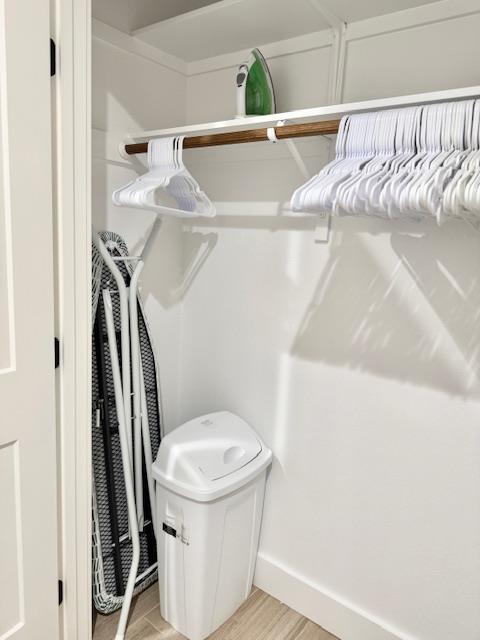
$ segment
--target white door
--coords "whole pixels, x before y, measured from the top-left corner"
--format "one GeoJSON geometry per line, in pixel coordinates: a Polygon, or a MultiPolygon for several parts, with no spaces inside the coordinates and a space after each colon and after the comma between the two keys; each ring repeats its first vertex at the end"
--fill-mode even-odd
{"type": "Polygon", "coordinates": [[[56,531],[56,438],[54,402],[52,204],[50,111],[49,0],[0,0],[0,640],[55,640],[58,636],[57,546],[56,531]]]}

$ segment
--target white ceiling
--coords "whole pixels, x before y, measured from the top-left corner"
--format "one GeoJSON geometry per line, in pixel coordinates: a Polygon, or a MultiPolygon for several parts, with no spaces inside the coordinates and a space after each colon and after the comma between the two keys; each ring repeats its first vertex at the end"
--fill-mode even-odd
{"type": "Polygon", "coordinates": [[[92,11],[95,18],[126,33],[130,33],[136,29],[200,8],[213,3],[218,0],[92,0],[92,11]]]}
{"type": "Polygon", "coordinates": [[[195,12],[182,15],[135,31],[134,36],[166,52],[174,55],[188,62],[247,49],[326,29],[329,24],[315,5],[321,5],[342,20],[348,23],[435,2],[437,0],[221,0],[195,12]]]}

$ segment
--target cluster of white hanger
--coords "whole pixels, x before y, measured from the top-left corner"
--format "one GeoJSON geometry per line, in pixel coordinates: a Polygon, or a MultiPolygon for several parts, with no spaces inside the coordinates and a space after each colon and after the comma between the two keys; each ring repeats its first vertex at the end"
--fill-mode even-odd
{"type": "Polygon", "coordinates": [[[183,136],[172,137],[152,140],[148,143],[148,151],[147,155],[148,171],[123,187],[113,192],[112,198],[114,205],[152,210],[159,214],[168,215],[179,217],[214,216],[216,212],[213,204],[202,190],[197,182],[186,168],[183,162],[183,136]],[[169,205],[176,203],[177,207],[169,205]]]}
{"type": "Polygon", "coordinates": [[[403,218],[418,220],[433,218],[440,224],[449,218],[462,218],[476,226],[480,226],[480,101],[469,100],[346,116],[341,120],[336,146],[336,158],[293,194],[291,205],[294,211],[331,213],[335,215],[366,215],[390,219],[403,218]]]}

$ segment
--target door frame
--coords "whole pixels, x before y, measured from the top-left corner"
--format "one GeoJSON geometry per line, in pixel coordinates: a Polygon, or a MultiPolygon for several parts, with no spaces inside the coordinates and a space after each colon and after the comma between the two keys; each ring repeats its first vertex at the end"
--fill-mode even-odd
{"type": "Polygon", "coordinates": [[[60,636],[65,640],[90,640],[92,632],[91,617],[91,504],[92,494],[90,421],[91,417],[91,132],[91,0],[51,0],[52,34],[57,46],[57,73],[52,88],[52,102],[56,132],[53,140],[55,213],[54,217],[56,280],[56,329],[60,342],[60,363],[57,380],[59,523],[59,558],[60,576],[64,584],[64,600],[59,613],[60,636]]]}

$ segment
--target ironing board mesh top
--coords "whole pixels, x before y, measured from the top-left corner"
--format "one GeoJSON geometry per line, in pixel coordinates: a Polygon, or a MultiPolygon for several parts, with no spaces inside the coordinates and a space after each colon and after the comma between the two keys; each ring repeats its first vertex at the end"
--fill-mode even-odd
{"type": "MultiPolygon", "coordinates": [[[[92,340],[92,448],[94,507],[93,511],[94,545],[94,605],[100,612],[108,613],[121,606],[132,558],[132,547],[129,535],[128,514],[116,410],[113,380],[102,297],[99,293],[106,288],[111,292],[114,321],[117,338],[118,350],[121,367],[120,330],[120,310],[119,297],[115,281],[107,267],[102,263],[100,279],[97,260],[92,278],[99,280],[95,285],[98,303],[95,316],[97,339],[92,340]],[[120,594],[118,588],[118,571],[115,567],[116,557],[113,544],[111,520],[115,511],[120,542],[121,571],[123,580],[120,594]],[[105,419],[98,425],[97,410],[102,400],[108,413],[110,427],[111,459],[107,462],[105,451],[105,419]],[[101,382],[99,373],[98,334],[102,346],[105,365],[105,382],[101,382]],[[111,464],[115,497],[109,489],[107,464],[111,464]],[[105,398],[103,393],[105,387],[108,392],[105,398]]],[[[139,299],[138,308],[139,330],[142,364],[147,400],[147,407],[153,460],[157,455],[162,431],[156,363],[148,328],[139,299]]],[[[149,568],[154,572],[156,554],[146,481],[144,487],[144,504],[146,523],[144,531],[140,533],[140,558],[138,575],[147,573],[146,578],[136,587],[136,593],[150,585],[152,580],[149,568]]],[[[103,232],[101,237],[110,253],[115,256],[128,256],[127,246],[121,237],[110,232],[103,232]]],[[[130,264],[128,269],[123,262],[117,262],[127,286],[130,280],[130,264]]]]}

